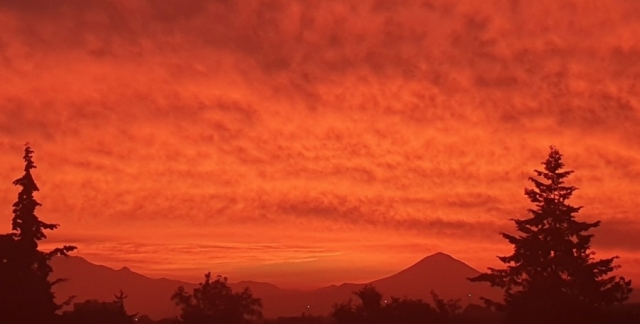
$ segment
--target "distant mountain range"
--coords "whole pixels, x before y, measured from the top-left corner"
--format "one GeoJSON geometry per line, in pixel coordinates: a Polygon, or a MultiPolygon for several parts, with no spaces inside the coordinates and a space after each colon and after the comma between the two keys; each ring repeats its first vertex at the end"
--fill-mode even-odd
{"type": "MultiPolygon", "coordinates": [[[[117,270],[104,266],[94,264],[80,257],[72,256],[67,258],[61,257],[54,258],[51,263],[54,270],[52,278],[66,278],[70,280],[54,287],[58,301],[63,301],[69,296],[76,295],[75,303],[90,299],[111,301],[121,289],[129,296],[125,302],[128,313],[146,314],[155,319],[179,315],[179,309],[170,301],[170,297],[176,290],[178,286],[184,286],[190,293],[198,284],[166,279],[153,279],[134,272],[125,267],[117,270]]],[[[459,298],[463,307],[470,302],[480,303],[479,297],[482,296],[497,300],[501,299],[501,291],[482,283],[472,283],[465,279],[481,273],[461,261],[443,253],[437,253],[426,257],[413,265],[391,276],[369,282],[388,298],[392,296],[399,297],[420,298],[431,303],[430,291],[434,291],[442,298],[459,298]]],[[[262,299],[264,316],[270,318],[281,316],[295,316],[303,313],[315,315],[328,314],[332,309],[332,304],[358,298],[352,294],[366,284],[345,283],[338,286],[334,285],[308,291],[282,289],[272,284],[252,281],[244,281],[229,284],[235,292],[249,286],[254,296],[262,299]]]]}

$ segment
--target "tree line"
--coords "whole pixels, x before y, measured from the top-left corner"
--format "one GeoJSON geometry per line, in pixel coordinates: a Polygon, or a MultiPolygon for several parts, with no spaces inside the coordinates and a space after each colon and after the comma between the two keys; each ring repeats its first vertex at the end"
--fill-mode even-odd
{"type": "MultiPolygon", "coordinates": [[[[528,178],[534,188],[526,188],[524,192],[534,207],[527,209],[528,217],[523,219],[512,219],[518,234],[500,233],[513,248],[512,255],[497,257],[504,264],[504,268],[489,268],[487,272],[468,279],[473,282],[485,282],[503,290],[503,301],[484,299],[484,313],[492,316],[463,317],[459,300],[444,300],[432,291],[432,304],[419,299],[391,298],[390,302],[382,302],[382,294],[371,285],[354,292],[360,302],[347,301],[335,304],[329,321],[340,324],[433,323],[536,323],[640,323],[640,314],[620,311],[618,306],[627,300],[632,290],[630,280],[610,274],[621,266],[615,264],[617,256],[597,260],[590,245],[593,235],[589,231],[601,225],[600,221],[591,222],[579,221],[576,217],[582,207],[571,205],[568,201],[577,188],[564,183],[573,171],[564,169],[562,154],[552,146],[541,170],[534,170],[534,177],[528,178]]],[[[0,324],[77,324],[92,323],[129,324],[151,320],[125,311],[126,294],[121,291],[112,302],[88,301],[76,303],[73,311],[60,314],[60,310],[71,303],[72,297],[58,305],[54,299],[53,286],[63,283],[65,279],[49,280],[52,269],[48,262],[55,256],[65,256],[75,250],[76,246],[63,246],[47,252],[40,250],[38,243],[47,238],[45,231],[55,230],[59,224],[43,222],[36,214],[36,209],[41,205],[33,195],[39,190],[31,171],[36,168],[31,147],[27,144],[24,150],[24,174],[12,183],[20,188],[12,213],[11,232],[0,235],[0,324]]],[[[262,318],[262,302],[247,288],[240,292],[233,292],[227,283],[227,278],[219,276],[212,278],[208,272],[203,282],[190,293],[180,286],[170,298],[181,310],[180,316],[165,323],[203,324],[208,323],[234,324],[249,323],[275,323],[262,318]]],[[[323,318],[303,316],[296,318],[280,319],[279,323],[324,323],[323,318]]]]}

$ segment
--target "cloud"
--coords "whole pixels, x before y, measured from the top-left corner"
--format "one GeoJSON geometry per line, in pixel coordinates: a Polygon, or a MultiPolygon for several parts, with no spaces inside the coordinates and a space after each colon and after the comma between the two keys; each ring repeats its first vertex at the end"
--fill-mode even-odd
{"type": "MultiPolygon", "coordinates": [[[[634,181],[640,169],[638,71],[640,25],[633,15],[639,8],[633,0],[597,4],[578,0],[535,2],[505,1],[454,3],[447,1],[380,1],[313,2],[305,1],[64,1],[51,5],[48,1],[0,2],[0,78],[0,164],[0,204],[10,206],[17,190],[9,183],[20,175],[22,143],[30,141],[35,149],[42,219],[62,223],[59,233],[51,236],[55,243],[77,242],[94,260],[117,263],[109,253],[126,253],[119,244],[129,242],[149,257],[139,262],[141,271],[157,271],[159,265],[152,256],[163,243],[147,247],[143,243],[173,237],[172,246],[208,246],[216,242],[236,243],[248,251],[260,241],[289,245],[303,240],[306,250],[291,250],[289,261],[317,257],[311,272],[324,260],[337,267],[343,255],[356,255],[360,266],[374,266],[367,253],[390,256],[401,246],[413,246],[393,266],[406,263],[442,248],[465,255],[479,268],[505,249],[496,232],[513,228],[508,218],[524,217],[529,204],[522,192],[534,168],[539,168],[549,145],[558,145],[569,168],[577,171],[570,181],[581,189],[574,196],[575,205],[585,205],[580,217],[604,220],[595,246],[634,253],[631,237],[623,223],[631,219],[640,189],[634,181]],[[374,248],[361,242],[373,239],[389,249],[374,248]],[[493,250],[486,259],[477,254],[493,250]]],[[[178,247],[170,259],[193,269],[200,267],[180,259],[178,247]]],[[[219,251],[204,247],[202,253],[213,257],[219,251]]],[[[244,267],[243,275],[250,276],[258,268],[244,267]]]]}

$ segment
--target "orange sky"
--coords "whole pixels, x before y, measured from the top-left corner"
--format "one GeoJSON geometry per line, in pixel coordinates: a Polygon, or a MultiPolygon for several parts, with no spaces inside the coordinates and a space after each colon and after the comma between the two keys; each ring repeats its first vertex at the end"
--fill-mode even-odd
{"type": "Polygon", "coordinates": [[[586,206],[579,215],[585,220],[603,220],[593,244],[600,258],[620,254],[621,273],[640,281],[640,223],[637,218],[640,184],[640,2],[631,0],[607,1],[415,1],[411,0],[287,1],[154,1],[104,0],[22,1],[0,0],[0,207],[5,205],[1,231],[10,231],[11,205],[18,191],[10,182],[21,175],[23,144],[28,141],[34,147],[41,219],[63,224],[48,240],[49,246],[71,243],[80,247],[76,255],[117,268],[125,265],[142,274],[198,281],[207,270],[229,276],[231,281],[250,279],[271,282],[281,286],[306,288],[347,281],[365,281],[391,274],[432,253],[443,250],[479,269],[498,265],[494,255],[511,253],[510,246],[497,235],[500,230],[514,231],[508,218],[523,217],[530,205],[522,192],[533,169],[545,158],[550,144],[560,147],[568,167],[576,171],[570,182],[579,187],[572,203],[586,206]]]}

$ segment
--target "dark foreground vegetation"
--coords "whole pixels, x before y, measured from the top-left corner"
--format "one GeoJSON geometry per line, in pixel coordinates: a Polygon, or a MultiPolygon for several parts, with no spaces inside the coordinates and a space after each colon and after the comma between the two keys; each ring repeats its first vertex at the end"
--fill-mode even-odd
{"type": "Polygon", "coordinates": [[[485,306],[470,304],[462,308],[460,300],[443,300],[433,291],[431,303],[420,300],[395,297],[386,302],[374,286],[367,286],[354,293],[358,300],[337,301],[331,314],[316,316],[283,317],[276,319],[263,319],[262,314],[262,302],[247,289],[240,292],[233,292],[224,277],[211,278],[210,273],[205,275],[205,280],[190,293],[180,286],[170,298],[182,310],[179,317],[155,321],[144,315],[127,313],[125,305],[127,296],[122,290],[110,301],[89,300],[73,303],[72,309],[62,312],[62,308],[72,304],[72,296],[60,305],[55,303],[52,287],[65,280],[50,280],[51,269],[49,262],[53,256],[65,256],[76,247],[65,246],[46,252],[39,250],[38,243],[46,238],[44,230],[55,230],[58,226],[40,220],[34,211],[40,206],[33,194],[39,190],[31,173],[36,167],[33,161],[31,148],[26,146],[23,159],[25,163],[24,174],[12,183],[21,188],[17,200],[13,205],[12,232],[0,236],[0,324],[130,324],[134,323],[193,324],[217,323],[221,324],[266,323],[408,324],[421,323],[559,323],[640,323],[640,306],[623,304],[631,292],[631,281],[609,274],[619,267],[613,263],[617,257],[594,259],[590,244],[593,236],[588,231],[599,226],[599,221],[591,223],[578,221],[575,217],[582,207],[571,206],[568,201],[577,188],[564,184],[573,171],[563,171],[562,154],[552,147],[542,170],[534,170],[536,177],[529,178],[535,187],[524,192],[534,206],[528,210],[530,218],[513,220],[519,234],[501,234],[513,247],[513,254],[499,257],[505,268],[492,270],[468,280],[475,282],[486,282],[504,291],[504,300],[498,301],[484,299],[485,306]]]}

